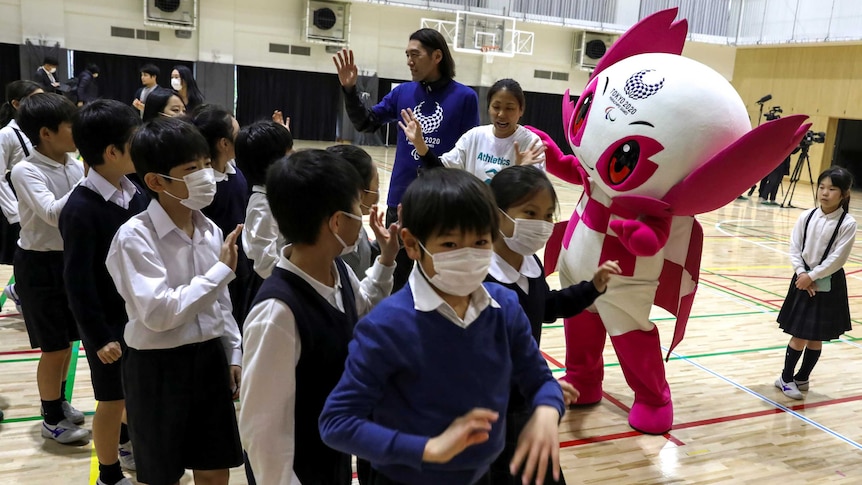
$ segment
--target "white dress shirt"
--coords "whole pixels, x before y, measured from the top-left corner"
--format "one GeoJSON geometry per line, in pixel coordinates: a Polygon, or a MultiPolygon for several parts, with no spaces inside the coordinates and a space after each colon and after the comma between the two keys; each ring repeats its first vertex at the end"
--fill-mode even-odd
{"type": "Polygon", "coordinates": [[[486,288],[482,285],[469,295],[470,299],[464,318],[460,318],[452,307],[435,291],[430,282],[426,278],[416,262],[409,276],[408,281],[414,300],[414,310],[425,312],[436,311],[451,322],[465,329],[476,320],[489,305],[495,308],[500,308],[499,304],[491,297],[486,288]]]}
{"type": "Polygon", "coordinates": [[[10,224],[19,222],[18,207],[18,200],[5,177],[6,172],[11,170],[17,163],[26,159],[25,148],[28,155],[34,151],[30,141],[13,119],[4,127],[0,131],[0,208],[10,224]],[[22,139],[25,145],[20,144],[22,139]]]}
{"type": "MultiPolygon", "coordinates": [[[[244,346],[239,427],[241,437],[257,482],[263,484],[300,485],[293,471],[296,444],[294,439],[295,429],[296,369],[301,355],[301,344],[293,312],[282,300],[267,299],[252,307],[243,327],[244,346]]],[[[387,267],[377,262],[366,272],[366,276],[361,283],[350,268],[346,266],[355,298],[357,315],[361,317],[392,291],[394,266],[387,267]]],[[[305,281],[332,306],[343,312],[344,306],[341,296],[342,282],[334,262],[332,268],[336,286],[330,287],[316,280],[289,261],[290,246],[282,251],[276,266],[296,274],[305,281]]]]}
{"type": "Polygon", "coordinates": [[[494,252],[489,270],[489,274],[498,281],[505,284],[517,283],[518,287],[523,290],[525,294],[529,294],[529,278],[537,278],[541,276],[542,270],[538,263],[533,256],[524,256],[520,269],[516,269],[495,252],[494,252]]]}
{"type": "Polygon", "coordinates": [[[807,262],[811,269],[808,273],[812,280],[823,278],[836,272],[846,263],[855,241],[856,227],[856,221],[850,214],[846,215],[828,255],[821,265],[820,262],[828,243],[834,232],[843,209],[836,210],[829,214],[825,214],[819,207],[802,212],[791,234],[790,255],[792,264],[797,275],[806,272],[803,261],[807,262]],[[808,225],[804,251],[802,245],[805,222],[811,211],[815,211],[808,225]]]}
{"type": "Polygon", "coordinates": [[[285,239],[280,232],[271,212],[266,196],[265,186],[254,184],[246,210],[246,217],[244,229],[241,234],[243,247],[248,258],[252,260],[255,272],[263,279],[269,277],[279,258],[279,253],[287,244],[285,239]]]}
{"type": "Polygon", "coordinates": [[[99,194],[105,201],[113,203],[124,209],[128,209],[131,200],[134,196],[137,190],[133,183],[124,176],[120,179],[120,183],[122,190],[118,189],[95,170],[91,168],[85,178],[81,185],[99,194]]]}
{"type": "Polygon", "coordinates": [[[221,337],[229,365],[241,365],[241,341],[236,323],[231,313],[232,308],[226,284],[235,278],[234,272],[218,259],[223,240],[221,230],[199,211],[193,211],[194,234],[191,238],[173,222],[157,200],[152,200],[147,209],[122,225],[115,235],[107,256],[106,265],[119,293],[125,301],[129,321],[125,328],[124,337],[128,346],[139,350],[176,348],[184,345],[203,342],[221,337]]]}
{"type": "Polygon", "coordinates": [[[22,249],[36,251],[63,251],[63,241],[58,226],[59,216],[72,191],[83,178],[83,164],[66,153],[66,163],[59,163],[34,150],[29,158],[16,164],[12,171],[12,180],[17,192],[19,213],[21,228],[18,244],[22,249]]]}

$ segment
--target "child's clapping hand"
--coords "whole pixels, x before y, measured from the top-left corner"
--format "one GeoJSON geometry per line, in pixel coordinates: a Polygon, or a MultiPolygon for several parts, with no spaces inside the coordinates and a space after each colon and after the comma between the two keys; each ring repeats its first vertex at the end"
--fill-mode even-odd
{"type": "Polygon", "coordinates": [[[608,283],[612,274],[621,274],[621,269],[617,261],[609,261],[602,263],[596,272],[593,279],[593,283],[597,291],[603,293],[606,291],[608,283]]]}
{"type": "Polygon", "coordinates": [[[399,241],[397,235],[400,227],[395,223],[391,224],[388,228],[384,226],[385,211],[380,210],[375,203],[371,208],[371,212],[369,217],[372,230],[379,245],[381,253],[379,262],[385,266],[392,266],[395,262],[395,258],[399,249],[399,241]]]}

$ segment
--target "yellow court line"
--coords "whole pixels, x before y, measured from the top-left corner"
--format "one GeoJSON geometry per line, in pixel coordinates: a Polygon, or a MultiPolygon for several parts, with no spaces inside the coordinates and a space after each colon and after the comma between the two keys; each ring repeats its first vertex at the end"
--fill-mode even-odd
{"type": "MultiPolygon", "coordinates": [[[[91,451],[90,470],[89,481],[89,485],[96,485],[99,475],[99,464],[98,457],[96,451],[95,445],[95,441],[92,436],[90,441],[91,451]]],[[[98,407],[99,402],[96,401],[96,410],[98,407]]]]}

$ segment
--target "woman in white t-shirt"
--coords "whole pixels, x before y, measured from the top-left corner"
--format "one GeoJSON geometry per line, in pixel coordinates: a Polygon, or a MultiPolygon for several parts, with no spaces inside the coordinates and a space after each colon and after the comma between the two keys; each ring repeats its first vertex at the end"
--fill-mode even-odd
{"type": "Polygon", "coordinates": [[[402,120],[398,123],[411,143],[415,146],[414,157],[421,162],[424,168],[445,166],[463,169],[472,173],[487,183],[501,170],[509,166],[533,164],[544,171],[544,145],[537,135],[518,124],[525,108],[525,97],[522,89],[518,82],[512,79],[501,79],[492,86],[487,94],[488,106],[488,113],[492,123],[476,127],[465,133],[456,143],[453,149],[439,157],[429,150],[423,135],[421,123],[410,109],[401,111],[402,120]]]}

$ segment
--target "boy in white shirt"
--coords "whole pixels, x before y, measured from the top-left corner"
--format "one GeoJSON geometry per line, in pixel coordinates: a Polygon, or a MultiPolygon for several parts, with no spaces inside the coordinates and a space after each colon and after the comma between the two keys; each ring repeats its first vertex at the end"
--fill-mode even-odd
{"type": "Polygon", "coordinates": [[[83,178],[83,165],[67,153],[77,150],[72,135],[72,121],[77,109],[67,98],[56,94],[39,93],[22,100],[17,115],[17,124],[33,144],[34,149],[29,159],[18,163],[12,170],[11,178],[19,199],[20,237],[14,260],[17,293],[22,304],[28,308],[24,318],[32,347],[42,351],[36,375],[44,420],[41,431],[42,437],[66,444],[79,443],[89,438],[89,431],[78,426],[84,422],[84,415],[65,400],[66,382],[71,354],[71,342],[79,339],[75,320],[69,308],[63,277],[63,240],[57,226],[60,213],[72,191],[83,178]]]}
{"type": "Polygon", "coordinates": [[[121,226],[113,240],[106,259],[108,270],[126,304],[129,319],[124,334],[128,349],[124,356],[122,372],[127,412],[139,481],[153,485],[177,484],[186,469],[193,469],[196,483],[228,484],[230,468],[243,464],[233,400],[239,395],[241,344],[226,285],[234,278],[237,261],[236,240],[242,228],[241,224],[224,239],[219,228],[199,211],[212,201],[216,188],[207,142],[194,126],[174,118],[159,118],[144,125],[132,139],[131,154],[136,171],[153,198],[146,210],[121,226]]]}

